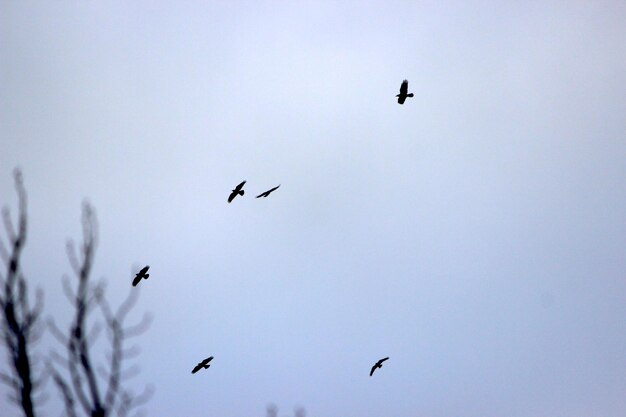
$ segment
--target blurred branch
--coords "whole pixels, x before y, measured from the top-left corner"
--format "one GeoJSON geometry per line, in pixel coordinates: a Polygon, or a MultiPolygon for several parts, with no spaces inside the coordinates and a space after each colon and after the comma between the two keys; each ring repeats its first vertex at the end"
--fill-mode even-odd
{"type": "Polygon", "coordinates": [[[52,366],[53,365],[48,364],[48,369],[52,376],[55,383],[59,390],[64,401],[65,406],[65,410],[68,417],[76,417],[74,402],[75,403],[70,387],[65,383],[64,379],[60,376],[52,366]]]}
{"type": "Polygon", "coordinates": [[[43,294],[38,290],[34,307],[30,308],[28,286],[21,269],[21,256],[27,235],[27,197],[21,173],[17,168],[14,172],[15,187],[18,198],[17,228],[13,222],[9,211],[6,207],[2,211],[3,224],[9,241],[8,249],[0,243],[0,252],[6,267],[6,271],[2,281],[3,287],[0,293],[0,307],[2,308],[4,341],[9,354],[12,376],[4,376],[1,380],[15,390],[15,394],[11,396],[22,409],[25,416],[30,417],[35,417],[33,397],[36,389],[32,368],[30,349],[33,342],[37,335],[34,330],[40,315],[43,304],[43,294]]]}
{"type": "MultiPolygon", "coordinates": [[[[64,399],[67,415],[76,415],[77,403],[89,417],[107,417],[114,414],[125,415],[133,408],[141,404],[142,397],[135,397],[123,388],[123,382],[128,379],[135,368],[122,371],[125,355],[130,350],[124,346],[127,339],[146,330],[147,326],[144,319],[139,325],[127,328],[124,323],[128,315],[135,305],[138,293],[132,290],[116,311],[112,309],[105,297],[103,284],[91,285],[91,274],[97,240],[97,225],[93,208],[88,204],[84,204],[82,216],[83,240],[78,254],[74,242],[67,243],[68,258],[78,284],[74,290],[65,279],[63,289],[74,309],[74,318],[66,335],[50,319],[49,326],[54,336],[66,347],[67,358],[63,360],[67,367],[69,377],[65,377],[55,369],[53,376],[55,382],[64,399]],[[95,311],[99,307],[109,339],[111,353],[105,367],[94,365],[91,349],[102,327],[97,322],[89,331],[90,314],[95,311]]],[[[59,355],[51,357],[60,363],[59,355]]]]}

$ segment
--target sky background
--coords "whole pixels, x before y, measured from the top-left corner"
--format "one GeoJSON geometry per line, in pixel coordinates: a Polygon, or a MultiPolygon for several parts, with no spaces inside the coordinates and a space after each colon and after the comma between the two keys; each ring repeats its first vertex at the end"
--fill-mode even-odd
{"type": "MultiPolygon", "coordinates": [[[[626,415],[626,3],[622,1],[452,2],[193,2],[74,2],[16,2],[0,1],[0,203],[17,210],[11,170],[22,167],[29,200],[29,234],[23,262],[31,287],[45,290],[45,315],[67,326],[72,308],[63,295],[61,276],[70,273],[64,242],[81,237],[81,204],[85,198],[96,208],[100,235],[93,278],[107,280],[110,303],[117,304],[130,291],[133,272],[149,263],[151,277],[137,288],[142,294],[133,315],[138,320],[146,310],[155,316],[151,328],[136,341],[142,348],[135,385],[153,384],[156,394],[144,408],[149,416],[262,417],[267,403],[275,403],[284,417],[302,405],[310,417],[602,417],[626,415]],[[394,96],[405,77],[414,96],[401,107],[394,96]],[[191,376],[191,367],[209,355],[215,356],[211,369],[191,376]],[[226,203],[230,189],[247,179],[245,197],[226,203]],[[387,355],[392,358],[371,378],[367,375],[374,361],[387,355]],[[252,198],[279,183],[281,187],[267,199],[252,198]]],[[[61,407],[51,383],[43,415],[60,415],[61,407]]],[[[0,389],[2,415],[21,415],[7,400],[5,387],[0,389]]],[[[44,357],[57,343],[47,334],[35,350],[44,357]]]]}

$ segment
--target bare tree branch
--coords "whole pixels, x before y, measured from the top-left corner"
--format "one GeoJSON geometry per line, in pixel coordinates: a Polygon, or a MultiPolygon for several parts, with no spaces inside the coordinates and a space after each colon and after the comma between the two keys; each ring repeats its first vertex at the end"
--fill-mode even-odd
{"type": "Polygon", "coordinates": [[[126,338],[132,338],[144,333],[147,329],[151,323],[153,318],[151,314],[145,313],[140,323],[132,326],[126,327],[124,330],[124,334],[126,338]]]}
{"type": "MultiPolygon", "coordinates": [[[[138,401],[123,388],[122,383],[129,377],[134,368],[121,372],[127,349],[123,346],[129,336],[126,331],[133,337],[148,328],[146,318],[136,326],[126,328],[124,322],[137,301],[137,291],[132,291],[114,312],[105,297],[105,287],[103,283],[91,284],[91,274],[97,240],[97,225],[93,208],[85,202],[82,215],[83,239],[78,252],[73,242],[68,242],[67,251],[69,261],[77,281],[76,289],[72,289],[67,280],[64,280],[64,292],[74,307],[74,317],[68,332],[65,336],[51,320],[49,326],[54,336],[66,345],[67,355],[66,363],[71,384],[67,383],[58,372],[55,381],[61,391],[66,390],[71,393],[72,407],[77,403],[89,417],[107,417],[113,414],[125,413],[138,401]],[[91,349],[102,327],[96,322],[89,330],[90,317],[97,307],[102,315],[111,346],[111,354],[105,367],[97,366],[92,357],[91,349]],[[65,385],[60,384],[61,380],[65,385]]],[[[63,394],[67,405],[70,398],[63,394]]]]}
{"type": "MultiPolygon", "coordinates": [[[[66,244],[66,250],[69,262],[75,275],[79,276],[81,269],[80,261],[76,255],[76,250],[73,241],[69,240],[66,244]]],[[[71,300],[74,301],[74,298],[71,300]]]]}
{"type": "Polygon", "coordinates": [[[73,291],[71,287],[71,285],[69,281],[69,277],[68,277],[64,275],[62,278],[62,287],[65,295],[68,301],[73,304],[76,300],[76,295],[73,291]]]}
{"type": "Polygon", "coordinates": [[[47,322],[47,326],[51,333],[61,344],[66,345],[69,343],[69,340],[58,327],[55,322],[53,318],[48,318],[47,322]]]}
{"type": "Polygon", "coordinates": [[[10,211],[7,207],[3,207],[2,212],[3,223],[9,240],[12,244],[17,238],[17,235],[11,219],[10,211]]]}
{"type": "Polygon", "coordinates": [[[6,265],[8,265],[10,257],[9,251],[8,250],[2,241],[0,239],[0,256],[5,264],[6,265]]]}
{"type": "Polygon", "coordinates": [[[3,331],[4,339],[8,352],[13,376],[10,377],[15,392],[14,397],[21,408],[25,416],[34,417],[35,413],[33,399],[35,388],[33,384],[34,380],[30,350],[33,342],[33,330],[42,307],[42,296],[38,292],[36,306],[31,309],[28,298],[28,288],[27,283],[21,271],[21,255],[27,236],[27,198],[23,183],[22,176],[20,170],[14,170],[14,180],[18,201],[17,228],[13,223],[8,209],[3,209],[2,214],[4,227],[11,245],[8,250],[2,245],[2,255],[7,268],[3,281],[3,290],[0,296],[3,316],[3,331]]]}
{"type": "Polygon", "coordinates": [[[17,220],[13,222],[8,208],[2,210],[2,221],[9,244],[5,245],[0,240],[0,256],[3,260],[5,271],[0,274],[1,335],[6,346],[10,366],[7,373],[0,373],[0,380],[12,389],[9,398],[21,408],[25,417],[36,417],[34,404],[44,402],[47,394],[41,390],[50,376],[65,403],[65,416],[77,417],[79,413],[91,417],[108,417],[114,415],[124,415],[147,400],[150,389],[137,397],[124,387],[124,382],[138,373],[138,367],[126,364],[125,360],[138,352],[125,346],[128,339],[144,332],[149,324],[150,316],[146,314],[141,322],[133,326],[126,325],[125,321],[136,304],[138,292],[132,290],[117,309],[112,309],[104,297],[105,287],[102,282],[93,284],[92,269],[97,241],[97,224],[95,214],[91,205],[84,202],[82,209],[82,225],[83,239],[78,248],[71,240],[67,245],[67,256],[76,281],[74,289],[66,277],[63,282],[63,290],[73,308],[74,315],[66,332],[62,331],[51,317],[47,322],[47,327],[64,348],[65,357],[53,351],[48,357],[43,375],[38,378],[40,363],[30,351],[33,342],[39,338],[46,327],[40,321],[43,303],[43,292],[36,290],[33,306],[30,290],[21,265],[21,256],[27,236],[27,201],[21,173],[15,170],[15,187],[18,199],[17,220]],[[103,327],[108,331],[111,352],[105,367],[97,367],[98,361],[91,351],[103,327]],[[98,310],[104,319],[104,323],[94,319],[91,314],[98,310]]]}
{"type": "Polygon", "coordinates": [[[71,389],[61,376],[61,375],[57,373],[51,365],[48,366],[49,371],[52,375],[54,381],[59,390],[64,401],[66,414],[69,417],[76,417],[75,403],[71,389]]]}

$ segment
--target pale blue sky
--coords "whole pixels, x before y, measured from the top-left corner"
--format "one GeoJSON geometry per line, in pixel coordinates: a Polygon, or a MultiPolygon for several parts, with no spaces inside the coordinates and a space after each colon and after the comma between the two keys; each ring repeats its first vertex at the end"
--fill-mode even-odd
{"type": "MultiPolygon", "coordinates": [[[[157,392],[145,408],[149,416],[260,417],[269,401],[277,404],[283,417],[302,404],[310,417],[606,417],[626,414],[626,2],[68,2],[0,2],[0,203],[15,208],[11,171],[21,166],[29,195],[30,235],[24,258],[29,280],[46,291],[46,314],[66,318],[70,307],[62,295],[61,276],[71,270],[65,256],[65,239],[80,237],[80,205],[85,197],[96,207],[101,232],[94,276],[107,279],[110,299],[121,298],[129,289],[132,269],[150,263],[151,279],[143,283],[136,318],[143,310],[154,313],[152,328],[138,341],[143,349],[136,384],[153,383],[157,392]],[[401,107],[394,97],[404,77],[416,96],[401,107]],[[208,354],[216,356],[211,370],[191,376],[190,369],[208,354]],[[227,205],[229,190],[245,178],[247,195],[227,205]],[[370,379],[369,367],[384,355],[392,358],[370,379]],[[256,200],[253,196],[280,183],[282,187],[269,198],[256,200]]],[[[48,386],[52,396],[43,415],[60,414],[55,388],[48,386]]],[[[1,388],[2,415],[17,416],[1,388]]],[[[47,339],[37,349],[44,356],[51,345],[47,339]]]]}

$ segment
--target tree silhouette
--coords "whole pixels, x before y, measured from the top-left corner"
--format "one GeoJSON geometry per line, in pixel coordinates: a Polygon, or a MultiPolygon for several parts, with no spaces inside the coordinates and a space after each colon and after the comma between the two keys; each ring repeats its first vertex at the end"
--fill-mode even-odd
{"type": "Polygon", "coordinates": [[[124,358],[138,353],[136,349],[127,349],[125,345],[128,340],[144,332],[149,324],[150,318],[146,314],[139,324],[130,327],[125,324],[126,317],[137,301],[138,289],[133,289],[114,313],[104,295],[105,291],[103,283],[91,284],[91,273],[97,241],[97,224],[93,209],[87,202],[83,206],[82,224],[83,228],[83,241],[78,255],[73,241],[68,242],[67,249],[68,257],[74,274],[78,282],[75,292],[66,278],[64,282],[65,294],[74,308],[74,318],[67,333],[63,333],[53,320],[49,320],[49,326],[55,338],[65,346],[66,357],[53,352],[52,359],[66,369],[69,377],[63,376],[57,367],[49,366],[54,381],[64,399],[67,416],[77,416],[77,408],[90,417],[125,416],[134,408],[145,402],[153,391],[147,387],[139,396],[128,388],[123,386],[121,382],[137,372],[137,368],[123,369],[124,358]],[[101,329],[97,322],[89,328],[88,323],[89,315],[97,309],[101,312],[106,328],[111,350],[105,366],[97,363],[92,352],[92,347],[101,329]]]}
{"type": "Polygon", "coordinates": [[[0,255],[6,267],[5,275],[0,274],[0,285],[2,289],[0,296],[0,308],[2,308],[3,323],[2,330],[4,343],[8,352],[8,358],[10,374],[0,373],[0,377],[14,392],[14,396],[8,397],[14,402],[19,405],[27,417],[35,417],[34,396],[43,379],[34,375],[31,349],[33,344],[41,334],[41,328],[38,324],[43,302],[43,297],[41,291],[37,292],[35,306],[30,307],[28,285],[21,267],[21,255],[27,238],[27,198],[23,183],[21,172],[17,168],[14,172],[15,186],[18,198],[17,229],[13,222],[8,208],[3,208],[2,215],[5,229],[9,243],[8,250],[0,239],[0,255]]]}
{"type": "Polygon", "coordinates": [[[73,308],[73,319],[67,332],[62,332],[51,317],[48,321],[48,327],[52,334],[64,346],[65,356],[53,351],[46,363],[46,371],[35,378],[32,365],[32,344],[41,333],[39,324],[43,295],[38,291],[35,306],[31,308],[28,299],[28,286],[21,267],[21,253],[25,243],[27,231],[26,195],[21,173],[16,169],[15,178],[19,209],[17,230],[13,225],[8,209],[3,210],[4,225],[10,242],[9,250],[0,244],[0,253],[7,268],[6,276],[0,276],[2,288],[0,299],[3,316],[3,336],[9,354],[10,374],[1,373],[2,380],[14,390],[13,399],[27,417],[36,417],[35,405],[40,399],[34,397],[35,391],[40,387],[43,376],[50,375],[59,391],[68,417],[87,416],[94,417],[127,416],[150,397],[152,390],[149,386],[137,394],[127,386],[127,380],[139,371],[137,367],[125,368],[126,360],[138,353],[137,347],[126,347],[128,340],[142,333],[147,329],[150,319],[146,314],[137,325],[128,326],[125,320],[137,301],[138,289],[133,289],[114,311],[105,297],[105,283],[92,283],[91,275],[97,240],[97,223],[93,208],[87,203],[83,204],[82,220],[83,240],[78,253],[72,240],[67,245],[68,258],[78,284],[74,290],[66,277],[63,281],[63,289],[73,308]],[[94,353],[98,336],[104,326],[108,337],[110,350],[104,364],[94,353]],[[92,317],[97,311],[105,326],[92,317]]]}

